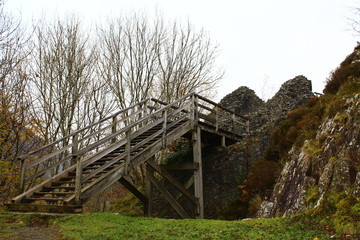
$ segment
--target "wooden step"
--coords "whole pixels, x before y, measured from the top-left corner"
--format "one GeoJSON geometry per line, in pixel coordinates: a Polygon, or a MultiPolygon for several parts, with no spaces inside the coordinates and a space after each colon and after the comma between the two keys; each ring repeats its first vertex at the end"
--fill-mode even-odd
{"type": "Polygon", "coordinates": [[[71,190],[75,190],[75,187],[73,186],[50,186],[46,187],[43,187],[43,191],[45,189],[52,189],[50,190],[57,189],[62,189],[71,190]]]}
{"type": "Polygon", "coordinates": [[[35,204],[18,203],[14,204],[5,204],[5,208],[6,207],[8,211],[23,212],[31,212],[60,213],[80,213],[82,212],[82,208],[81,206],[69,205],[55,205],[39,204],[35,204]]]}
{"type": "Polygon", "coordinates": [[[63,198],[59,198],[43,197],[28,197],[30,198],[25,198],[22,200],[27,201],[42,201],[40,200],[49,202],[58,201],[62,201],[65,199],[63,198]]]}
{"type": "Polygon", "coordinates": [[[71,191],[67,192],[35,192],[32,194],[37,195],[70,195],[74,194],[74,192],[70,192],[71,191]]]}

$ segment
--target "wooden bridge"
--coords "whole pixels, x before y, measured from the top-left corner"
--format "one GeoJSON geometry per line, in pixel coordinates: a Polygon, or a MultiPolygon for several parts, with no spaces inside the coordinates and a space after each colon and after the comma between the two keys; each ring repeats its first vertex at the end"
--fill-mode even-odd
{"type": "Polygon", "coordinates": [[[172,208],[183,218],[195,217],[204,218],[201,146],[203,142],[219,145],[223,145],[239,141],[249,129],[249,121],[229,110],[195,93],[191,93],[170,104],[154,99],[146,99],[54,142],[29,153],[21,158],[21,172],[20,195],[12,199],[6,206],[11,211],[52,212],[81,212],[83,204],[91,197],[118,181],[132,192],[144,203],[145,215],[152,216],[152,198],[151,189],[156,188],[167,201],[172,208]],[[193,170],[193,175],[184,186],[178,181],[162,166],[155,162],[155,154],[163,150],[172,142],[184,136],[192,139],[193,149],[193,163],[177,167],[193,170]],[[136,168],[143,164],[147,167],[145,194],[139,191],[129,182],[128,175],[136,168]],[[190,213],[183,208],[179,200],[181,196],[186,196],[196,207],[195,213],[190,213]],[[176,191],[175,195],[170,192],[159,179],[159,176],[167,180],[176,191]]]}

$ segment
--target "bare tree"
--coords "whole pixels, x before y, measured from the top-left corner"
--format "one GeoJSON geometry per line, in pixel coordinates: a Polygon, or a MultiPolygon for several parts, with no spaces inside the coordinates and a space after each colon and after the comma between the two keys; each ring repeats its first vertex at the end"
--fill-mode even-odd
{"type": "Polygon", "coordinates": [[[133,17],[127,18],[119,18],[116,20],[111,20],[106,28],[100,28],[99,33],[100,38],[99,41],[100,48],[99,68],[102,78],[104,78],[111,88],[117,101],[118,106],[123,109],[135,102],[138,102],[152,94],[154,87],[154,79],[157,73],[156,44],[155,38],[157,37],[157,32],[152,30],[148,24],[146,18],[135,15],[133,17]]]}
{"type": "Polygon", "coordinates": [[[30,50],[26,47],[29,39],[21,25],[21,20],[13,17],[6,12],[3,1],[0,0],[0,173],[0,201],[14,194],[16,187],[19,165],[17,157],[32,149],[34,145],[39,144],[39,140],[36,136],[36,128],[34,128],[34,121],[29,115],[29,108],[30,102],[28,84],[29,77],[28,70],[28,57],[30,50]]]}
{"type": "Polygon", "coordinates": [[[352,17],[348,17],[347,19],[350,25],[351,29],[356,36],[359,36],[360,34],[360,18],[359,20],[360,14],[360,9],[359,7],[355,7],[352,9],[353,15],[352,17]]]}
{"type": "Polygon", "coordinates": [[[90,98],[94,97],[91,88],[93,86],[92,82],[94,75],[94,67],[95,57],[94,48],[91,46],[87,35],[82,32],[80,21],[76,16],[72,15],[65,20],[59,18],[50,25],[41,20],[35,28],[35,33],[33,57],[34,87],[36,90],[35,109],[34,113],[42,122],[43,137],[50,142],[69,134],[73,131],[82,127],[88,124],[89,116],[85,116],[93,111],[90,98]]]}
{"type": "Polygon", "coordinates": [[[145,14],[134,14],[127,18],[120,18],[115,21],[111,19],[106,27],[102,27],[99,31],[101,51],[100,64],[101,73],[111,87],[121,108],[126,108],[129,104],[151,96],[158,97],[165,101],[170,102],[193,91],[209,94],[223,76],[223,72],[216,69],[215,65],[217,54],[217,47],[213,45],[203,29],[197,33],[189,23],[186,28],[175,22],[171,25],[166,25],[164,19],[158,16],[151,24],[145,14]]]}
{"type": "Polygon", "coordinates": [[[214,94],[213,90],[215,89],[216,85],[223,76],[223,71],[217,69],[215,65],[217,54],[217,47],[213,45],[203,29],[196,32],[189,22],[185,28],[174,21],[172,28],[166,30],[164,40],[159,45],[157,49],[157,54],[159,70],[158,80],[159,92],[159,98],[167,102],[171,102],[189,93],[194,91],[208,95],[214,94]]]}

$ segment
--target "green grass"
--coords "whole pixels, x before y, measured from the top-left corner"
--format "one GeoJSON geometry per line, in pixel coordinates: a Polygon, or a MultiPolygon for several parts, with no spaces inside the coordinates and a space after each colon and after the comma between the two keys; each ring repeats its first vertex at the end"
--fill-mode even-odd
{"type": "Polygon", "coordinates": [[[103,213],[99,214],[87,214],[80,216],[70,216],[56,220],[56,225],[59,226],[64,237],[72,239],[99,239],[103,240],[110,239],[183,239],[278,239],[329,239],[328,232],[318,225],[283,218],[269,219],[257,219],[246,221],[197,220],[193,219],[178,220],[170,219],[144,218],[123,216],[110,213],[103,213]]]}

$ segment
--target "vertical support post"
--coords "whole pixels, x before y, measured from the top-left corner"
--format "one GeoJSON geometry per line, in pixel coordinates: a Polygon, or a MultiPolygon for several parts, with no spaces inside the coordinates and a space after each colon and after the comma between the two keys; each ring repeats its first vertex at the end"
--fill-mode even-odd
{"type": "Polygon", "coordinates": [[[236,121],[235,117],[235,113],[233,113],[232,116],[232,132],[235,133],[235,121],[236,121]]]}
{"type": "Polygon", "coordinates": [[[153,175],[153,169],[149,166],[146,163],[146,177],[145,192],[147,199],[147,203],[145,207],[144,205],[144,216],[147,217],[152,217],[152,209],[153,201],[152,190],[152,186],[151,182],[149,178],[150,175],[153,175]]]}
{"type": "Polygon", "coordinates": [[[250,122],[248,119],[246,122],[246,127],[247,133],[250,133],[250,122]]]}
{"type": "Polygon", "coordinates": [[[144,103],[143,108],[143,117],[146,117],[148,114],[147,110],[148,108],[148,101],[147,99],[144,103]]]}
{"type": "Polygon", "coordinates": [[[71,161],[76,163],[76,170],[75,189],[75,205],[80,205],[81,203],[80,196],[81,198],[81,191],[82,173],[82,163],[81,158],[77,155],[78,149],[78,134],[75,134],[73,137],[72,157],[72,159],[71,161]]]}
{"type": "Polygon", "coordinates": [[[17,159],[21,161],[20,172],[20,179],[19,194],[23,193],[25,188],[25,182],[27,162],[25,158],[19,158],[17,159]]]}
{"type": "Polygon", "coordinates": [[[226,147],[226,137],[225,136],[221,136],[221,145],[222,147],[226,147]]]}
{"type": "MultiPolygon", "coordinates": [[[[117,129],[117,116],[114,116],[112,120],[112,132],[113,134],[116,133],[117,129]]],[[[115,137],[112,139],[112,143],[115,143],[116,141],[116,137],[115,137]]]]}
{"type": "Polygon", "coordinates": [[[194,98],[194,117],[195,125],[197,125],[199,119],[198,106],[198,100],[199,100],[197,95],[195,95],[194,98]]]}
{"type": "Polygon", "coordinates": [[[163,122],[163,127],[162,142],[162,148],[165,149],[166,147],[166,143],[167,143],[166,139],[167,125],[167,110],[166,108],[162,114],[163,122]]]}
{"type": "Polygon", "coordinates": [[[193,128],[195,124],[195,97],[193,93],[191,96],[190,116],[190,120],[191,128],[193,128]]]}
{"type": "Polygon", "coordinates": [[[203,187],[202,168],[202,164],[201,143],[201,130],[199,126],[196,126],[193,132],[192,138],[193,142],[193,153],[194,163],[197,163],[199,167],[198,169],[194,170],[194,183],[195,197],[198,198],[197,211],[197,218],[203,219],[204,217],[204,208],[203,191],[203,187]]]}
{"type": "Polygon", "coordinates": [[[219,119],[218,112],[218,108],[219,107],[215,106],[215,119],[216,133],[218,131],[219,127],[219,119]]]}
{"type": "Polygon", "coordinates": [[[125,171],[125,175],[128,175],[129,171],[129,167],[131,155],[131,130],[130,128],[127,132],[126,130],[126,141],[127,139],[125,149],[126,154],[125,171]]]}

